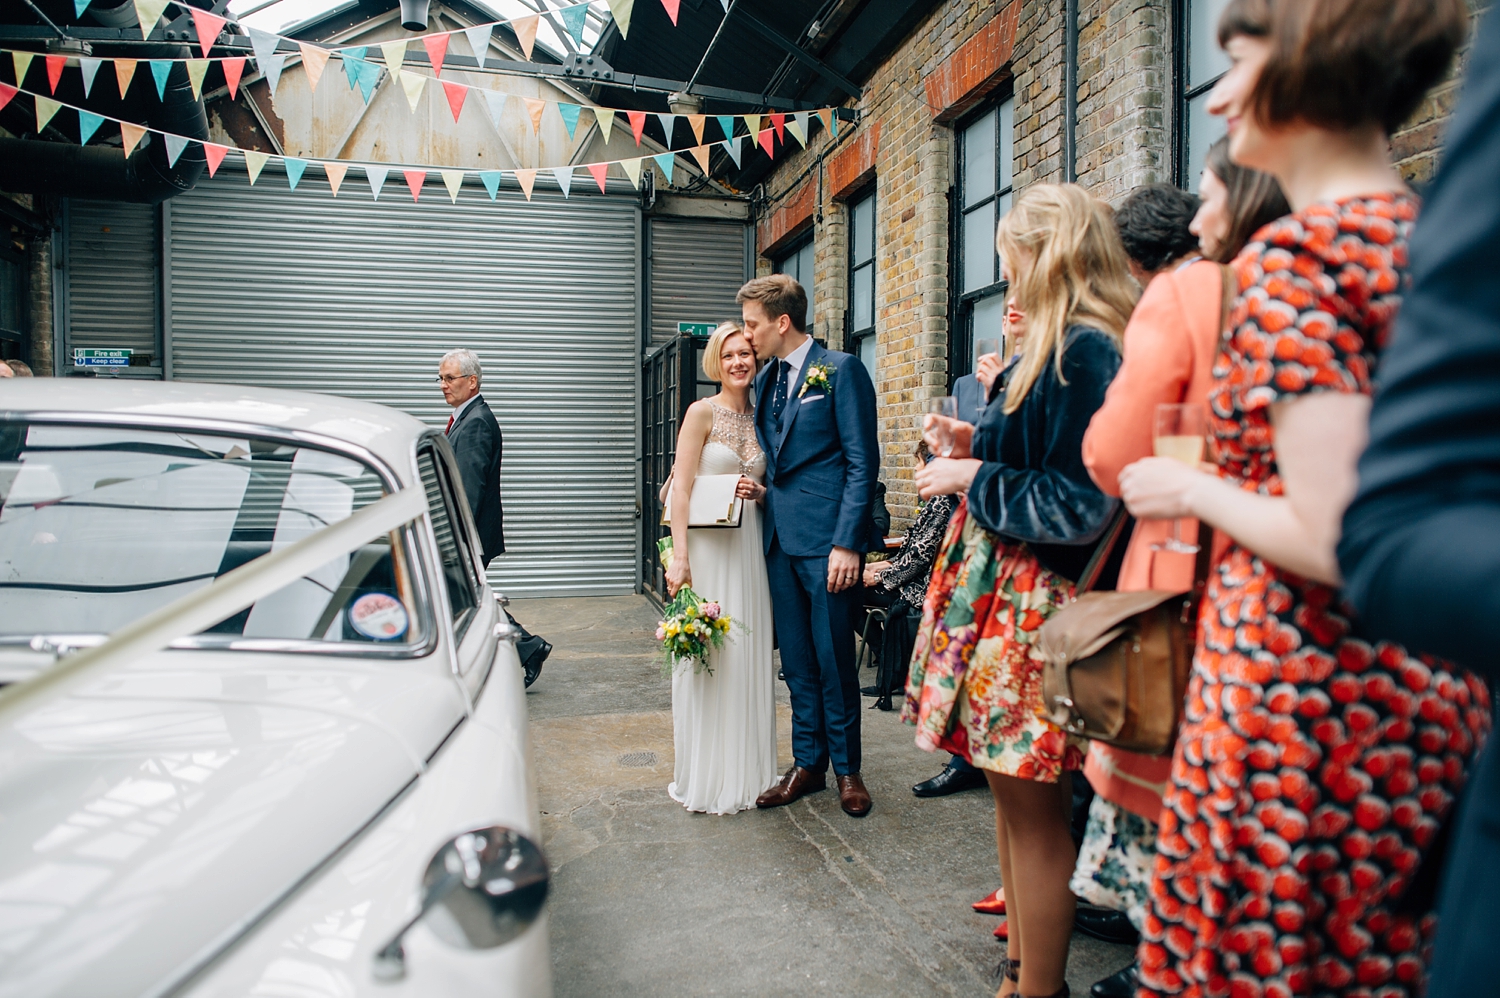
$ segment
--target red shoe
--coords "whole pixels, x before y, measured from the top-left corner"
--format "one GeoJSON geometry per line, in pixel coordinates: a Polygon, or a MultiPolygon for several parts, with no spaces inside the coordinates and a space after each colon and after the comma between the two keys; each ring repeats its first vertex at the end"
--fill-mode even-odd
{"type": "Polygon", "coordinates": [[[1002,915],[1006,914],[1006,906],[1003,887],[997,889],[983,900],[972,905],[973,910],[982,914],[1002,915]]]}
{"type": "Polygon", "coordinates": [[[1008,941],[1008,919],[1001,921],[992,934],[999,940],[1008,941]]]}

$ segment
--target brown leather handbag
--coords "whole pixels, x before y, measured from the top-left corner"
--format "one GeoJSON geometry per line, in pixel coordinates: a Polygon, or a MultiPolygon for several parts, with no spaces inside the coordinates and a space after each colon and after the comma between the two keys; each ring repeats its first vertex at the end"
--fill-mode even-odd
{"type": "Polygon", "coordinates": [[[1038,647],[1045,660],[1043,672],[1043,714],[1069,733],[1104,742],[1115,747],[1149,755],[1169,753],[1174,744],[1195,647],[1198,609],[1210,567],[1214,531],[1201,524],[1193,588],[1184,594],[1159,591],[1091,592],[1105,557],[1121,531],[1124,518],[1117,518],[1079,581],[1077,598],[1054,614],[1041,628],[1038,647]]]}

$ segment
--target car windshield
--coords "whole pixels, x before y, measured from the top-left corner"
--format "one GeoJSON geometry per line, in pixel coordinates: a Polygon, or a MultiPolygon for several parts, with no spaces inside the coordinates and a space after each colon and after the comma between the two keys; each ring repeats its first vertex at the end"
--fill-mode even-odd
{"type": "MultiPolygon", "coordinates": [[[[290,544],[380,499],[386,490],[378,474],[357,460],[324,450],[253,437],[115,427],[0,420],[0,639],[109,634],[265,553],[290,544]]],[[[204,632],[191,643],[256,647],[259,639],[329,642],[410,643],[419,637],[403,530],[342,556],[204,632]]]]}

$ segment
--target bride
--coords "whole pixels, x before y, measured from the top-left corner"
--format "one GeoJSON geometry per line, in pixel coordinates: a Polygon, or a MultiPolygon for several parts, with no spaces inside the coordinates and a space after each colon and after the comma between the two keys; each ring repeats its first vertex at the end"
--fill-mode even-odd
{"type": "Polygon", "coordinates": [[[688,585],[703,599],[718,601],[736,624],[722,648],[710,652],[711,673],[687,663],[678,666],[673,681],[675,772],[668,793],[690,811],[727,814],[753,807],[757,796],[778,781],[772,655],[773,622],[761,534],[766,459],[757,442],[751,396],[756,369],[755,355],[738,324],[724,323],[711,334],[702,364],[709,379],[722,383],[721,393],[690,405],[678,436],[671,502],[673,554],[666,576],[669,595],[688,585]],[[698,475],[740,474],[737,493],[745,501],[740,528],[688,529],[691,485],[698,475]]]}

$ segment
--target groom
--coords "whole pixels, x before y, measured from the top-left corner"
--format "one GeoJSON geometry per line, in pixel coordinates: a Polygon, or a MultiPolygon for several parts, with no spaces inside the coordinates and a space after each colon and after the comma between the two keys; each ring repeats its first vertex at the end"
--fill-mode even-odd
{"type": "Polygon", "coordinates": [[[754,383],[757,436],[768,460],[765,541],[768,576],[784,677],[791,697],[794,763],[778,784],[756,799],[758,808],[780,807],[826,787],[826,771],[831,760],[844,812],[859,818],[870,811],[871,799],[861,780],[860,699],[854,650],[855,619],[861,607],[861,577],[879,461],[874,390],[869,374],[857,357],[821,348],[804,330],[807,296],[798,281],[777,273],[747,282],[738,293],[746,335],[757,357],[767,362],[754,383]]]}

